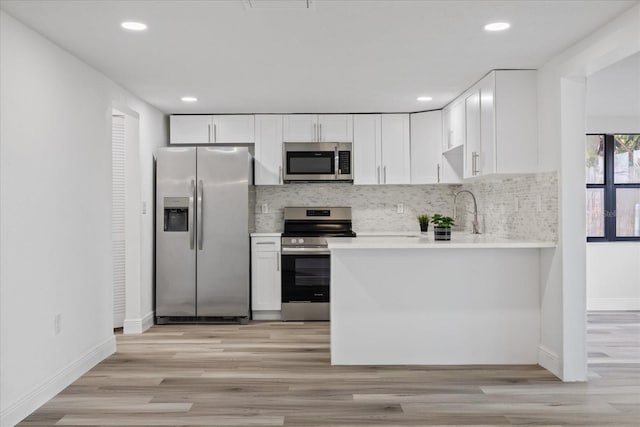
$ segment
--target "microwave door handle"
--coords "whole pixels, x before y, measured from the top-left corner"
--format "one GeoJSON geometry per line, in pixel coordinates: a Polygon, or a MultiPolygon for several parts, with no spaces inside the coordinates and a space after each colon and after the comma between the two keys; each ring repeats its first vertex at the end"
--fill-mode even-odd
{"type": "Polygon", "coordinates": [[[203,250],[203,181],[199,180],[198,186],[197,203],[198,209],[197,216],[198,224],[197,228],[198,238],[198,249],[203,250]]]}
{"type": "Polygon", "coordinates": [[[339,167],[339,149],[337,144],[336,143],[335,150],[335,165],[334,167],[335,177],[336,181],[338,179],[339,167]]]}

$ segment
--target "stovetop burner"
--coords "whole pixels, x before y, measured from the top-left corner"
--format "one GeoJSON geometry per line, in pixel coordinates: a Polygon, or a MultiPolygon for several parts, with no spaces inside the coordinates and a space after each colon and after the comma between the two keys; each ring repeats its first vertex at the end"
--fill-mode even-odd
{"type": "Polygon", "coordinates": [[[284,210],[284,228],[282,245],[294,244],[299,245],[304,243],[304,238],[313,239],[314,245],[318,244],[317,238],[323,238],[323,240],[329,237],[356,237],[356,233],[352,230],[351,207],[286,207],[284,210]]]}

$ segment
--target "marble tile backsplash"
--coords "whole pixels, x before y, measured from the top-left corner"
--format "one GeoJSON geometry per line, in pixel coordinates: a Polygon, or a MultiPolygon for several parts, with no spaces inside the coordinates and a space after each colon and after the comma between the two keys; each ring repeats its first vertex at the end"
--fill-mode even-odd
{"type": "Polygon", "coordinates": [[[458,185],[415,185],[359,186],[349,184],[329,183],[319,183],[309,184],[302,183],[279,186],[256,186],[256,232],[278,232],[283,230],[283,208],[287,206],[352,206],[353,227],[356,232],[378,231],[385,232],[390,231],[419,232],[419,226],[416,217],[419,213],[440,213],[450,215],[452,208],[453,193],[462,187],[458,185]],[[397,213],[397,206],[401,202],[404,206],[404,213],[397,213]],[[260,213],[262,204],[267,204],[269,213],[260,213]]]}
{"type": "MultiPolygon", "coordinates": [[[[493,234],[505,237],[557,241],[558,223],[558,180],[556,172],[540,174],[532,174],[510,177],[493,177],[464,185],[464,189],[472,191],[477,198],[480,228],[483,233],[493,234]]],[[[472,220],[467,214],[467,221],[472,220]]]]}
{"type": "MultiPolygon", "coordinates": [[[[558,185],[557,172],[506,177],[485,178],[481,181],[459,185],[418,185],[362,186],[333,183],[293,184],[278,186],[256,186],[256,232],[279,232],[283,230],[283,207],[288,206],[352,206],[353,227],[356,232],[419,232],[416,215],[420,213],[452,215],[453,193],[463,189],[472,191],[477,199],[481,232],[506,237],[546,240],[557,240],[558,209],[558,185]],[[404,213],[397,213],[398,203],[404,204],[404,213]],[[261,208],[265,203],[268,207],[268,213],[261,213],[261,208]]],[[[471,231],[471,197],[462,194],[458,199],[459,220],[455,230],[471,231]]]]}

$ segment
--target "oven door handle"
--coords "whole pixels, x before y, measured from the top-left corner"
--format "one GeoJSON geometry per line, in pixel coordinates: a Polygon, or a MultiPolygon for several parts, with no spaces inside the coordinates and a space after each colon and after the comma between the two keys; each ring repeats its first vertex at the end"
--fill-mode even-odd
{"type": "Polygon", "coordinates": [[[283,256],[290,255],[299,255],[303,254],[316,255],[330,255],[331,251],[327,248],[282,248],[282,252],[281,252],[283,256]]]}

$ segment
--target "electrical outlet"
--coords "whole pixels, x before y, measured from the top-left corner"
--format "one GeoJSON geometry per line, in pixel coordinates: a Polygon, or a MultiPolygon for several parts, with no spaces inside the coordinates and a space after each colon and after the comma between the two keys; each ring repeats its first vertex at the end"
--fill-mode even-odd
{"type": "Polygon", "coordinates": [[[142,201],[142,215],[147,214],[147,203],[146,201],[142,201]]]}
{"type": "Polygon", "coordinates": [[[400,214],[404,213],[404,204],[402,203],[398,203],[397,206],[397,213],[400,214]]]}
{"type": "Polygon", "coordinates": [[[262,214],[266,214],[269,213],[269,207],[267,203],[263,203],[261,206],[261,212],[262,214]]]}
{"type": "Polygon", "coordinates": [[[59,335],[61,332],[62,323],[61,325],[62,318],[60,313],[56,313],[54,317],[54,331],[55,335],[59,335]]]}

